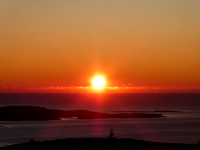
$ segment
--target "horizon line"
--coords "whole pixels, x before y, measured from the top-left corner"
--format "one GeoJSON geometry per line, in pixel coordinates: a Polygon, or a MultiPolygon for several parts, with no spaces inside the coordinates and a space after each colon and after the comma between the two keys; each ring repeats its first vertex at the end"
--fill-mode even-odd
{"type": "Polygon", "coordinates": [[[125,86],[107,86],[100,90],[93,88],[95,87],[89,86],[42,86],[44,87],[38,86],[15,86],[10,86],[8,87],[0,87],[0,93],[200,93],[200,87],[190,87],[170,86],[125,86]]]}

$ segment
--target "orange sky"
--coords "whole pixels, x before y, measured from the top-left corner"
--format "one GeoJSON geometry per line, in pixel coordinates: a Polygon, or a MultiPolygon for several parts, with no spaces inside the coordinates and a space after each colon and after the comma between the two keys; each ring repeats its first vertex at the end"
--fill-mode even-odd
{"type": "Polygon", "coordinates": [[[96,74],[103,74],[108,80],[108,87],[131,87],[136,91],[141,91],[134,89],[142,87],[153,89],[167,89],[172,91],[177,88],[185,91],[193,89],[195,90],[200,89],[200,11],[200,0],[194,0],[133,0],[60,0],[56,1],[50,0],[8,0],[0,0],[0,91],[11,91],[16,88],[19,92],[21,87],[28,87],[27,89],[42,87],[44,88],[53,87],[86,87],[90,86],[90,79],[96,74]]]}

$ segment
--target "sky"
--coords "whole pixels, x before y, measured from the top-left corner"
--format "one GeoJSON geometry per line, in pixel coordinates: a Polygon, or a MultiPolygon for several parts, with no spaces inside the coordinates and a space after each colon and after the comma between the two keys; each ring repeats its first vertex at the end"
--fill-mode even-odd
{"type": "Polygon", "coordinates": [[[102,75],[106,77],[108,87],[125,87],[134,89],[169,89],[200,90],[200,0],[0,0],[0,91],[11,91],[14,89],[29,89],[33,88],[37,89],[65,89],[74,87],[83,88],[90,86],[90,81],[93,76],[98,75],[102,75]]]}

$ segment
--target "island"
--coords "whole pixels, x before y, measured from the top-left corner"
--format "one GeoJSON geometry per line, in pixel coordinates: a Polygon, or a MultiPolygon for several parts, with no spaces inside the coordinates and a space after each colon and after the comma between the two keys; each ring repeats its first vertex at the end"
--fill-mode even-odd
{"type": "Polygon", "coordinates": [[[0,121],[31,121],[54,120],[63,120],[67,118],[76,119],[90,119],[109,118],[154,118],[165,117],[161,114],[153,113],[144,113],[134,112],[114,113],[108,113],[96,112],[85,110],[62,110],[52,109],[48,109],[44,107],[36,106],[7,106],[5,107],[0,107],[0,121]]]}

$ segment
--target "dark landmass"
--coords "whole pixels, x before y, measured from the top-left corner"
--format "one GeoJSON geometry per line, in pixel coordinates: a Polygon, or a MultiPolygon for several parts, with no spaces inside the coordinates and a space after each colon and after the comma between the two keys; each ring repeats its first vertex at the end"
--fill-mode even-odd
{"type": "Polygon", "coordinates": [[[113,112],[125,112],[132,113],[130,112],[139,113],[148,113],[157,112],[165,113],[169,113],[173,112],[171,113],[175,112],[179,112],[181,111],[167,110],[154,110],[152,111],[110,111],[113,112]]]}
{"type": "Polygon", "coordinates": [[[168,112],[166,113],[170,112],[174,113],[175,111],[176,113],[181,111],[168,110],[156,110],[153,112],[168,112]]]}
{"type": "Polygon", "coordinates": [[[119,113],[117,112],[126,113],[148,113],[153,111],[125,111],[121,110],[119,111],[112,111],[110,112],[114,112],[117,113],[115,112],[119,113]]]}
{"type": "Polygon", "coordinates": [[[154,142],[150,142],[139,140],[130,139],[122,138],[121,139],[115,138],[67,138],[69,139],[64,139],[48,141],[42,141],[35,142],[37,141],[31,141],[27,143],[11,145],[11,146],[0,147],[0,150],[35,150],[40,149],[47,150],[51,149],[55,150],[66,149],[71,150],[69,149],[76,150],[199,150],[200,148],[200,144],[178,144],[166,143],[154,142]]]}
{"type": "Polygon", "coordinates": [[[9,106],[5,107],[0,107],[0,121],[20,121],[47,120],[58,120],[62,118],[70,118],[85,119],[89,119],[108,118],[148,118],[161,117],[165,117],[161,114],[145,113],[117,113],[113,114],[105,113],[94,112],[85,110],[64,110],[48,109],[44,108],[46,107],[30,106],[9,106]]]}

